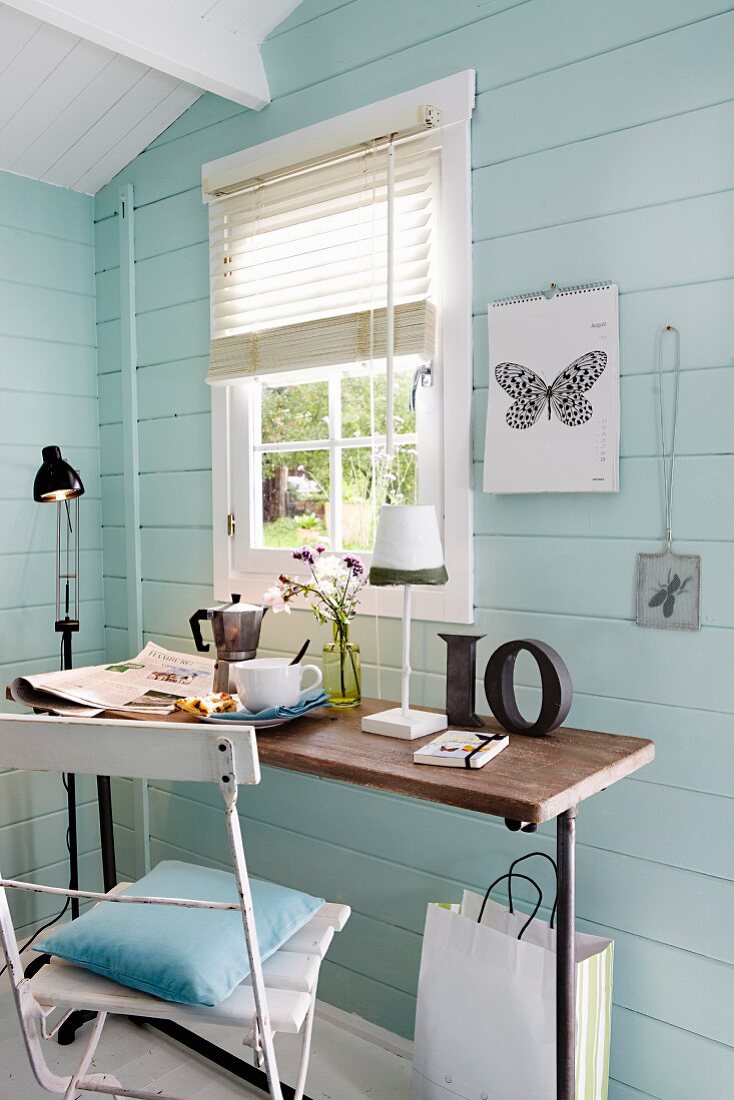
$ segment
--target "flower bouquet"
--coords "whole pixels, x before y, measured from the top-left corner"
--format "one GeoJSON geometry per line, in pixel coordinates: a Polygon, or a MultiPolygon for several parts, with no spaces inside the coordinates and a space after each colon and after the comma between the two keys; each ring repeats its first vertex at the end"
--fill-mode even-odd
{"type": "Polygon", "coordinates": [[[357,706],[361,700],[360,645],[351,641],[349,636],[350,622],[357,612],[360,592],[366,581],[364,565],[358,557],[348,554],[341,556],[327,554],[325,545],[318,545],[314,548],[306,546],[293,552],[293,558],[309,567],[310,575],[305,579],[281,575],[276,583],[263,594],[263,602],[275,612],[291,613],[290,602],[298,595],[306,599],[319,623],[332,623],[333,640],[323,647],[324,690],[329,694],[332,706],[346,708],[357,706]]]}

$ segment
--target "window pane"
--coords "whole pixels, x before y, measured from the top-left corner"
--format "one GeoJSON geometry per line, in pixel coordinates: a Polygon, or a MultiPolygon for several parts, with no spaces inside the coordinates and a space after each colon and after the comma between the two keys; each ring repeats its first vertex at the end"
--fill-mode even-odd
{"type": "Polygon", "coordinates": [[[293,548],[322,542],[328,545],[329,450],[262,454],[262,546],[269,548],[293,548]]]}
{"type": "Polygon", "coordinates": [[[417,504],[417,451],[414,445],[397,446],[393,460],[388,461],[384,454],[367,448],[343,448],[342,454],[343,499],[342,504],[342,545],[345,550],[371,551],[374,543],[375,523],[382,504],[417,504]]]}
{"type": "MultiPolygon", "coordinates": [[[[352,438],[372,435],[371,402],[374,406],[374,430],[376,435],[384,435],[386,430],[386,381],[384,369],[370,377],[369,367],[361,373],[350,372],[342,378],[342,436],[352,438]]],[[[409,411],[409,396],[413,373],[418,364],[417,356],[397,362],[394,380],[394,426],[397,434],[407,434],[415,432],[415,414],[409,411]]]]}
{"type": "Polygon", "coordinates": [[[318,440],[327,439],[329,434],[329,413],[328,384],[325,380],[291,385],[278,385],[274,382],[263,382],[261,394],[262,406],[262,442],[267,443],[318,440]]]}

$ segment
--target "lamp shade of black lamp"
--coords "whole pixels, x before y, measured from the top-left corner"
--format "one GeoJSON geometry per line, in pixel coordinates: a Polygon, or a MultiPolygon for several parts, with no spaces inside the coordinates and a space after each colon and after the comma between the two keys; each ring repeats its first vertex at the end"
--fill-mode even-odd
{"type": "Polygon", "coordinates": [[[78,473],[62,457],[60,449],[56,446],[47,446],[42,449],[43,462],[35,477],[33,491],[34,501],[43,503],[60,502],[77,498],[84,494],[84,487],[78,473]]]}
{"type": "Polygon", "coordinates": [[[84,492],[84,486],[78,473],[62,456],[58,446],[47,446],[42,449],[43,461],[35,477],[33,489],[34,501],[42,503],[53,503],[57,504],[56,561],[56,631],[62,634],[62,669],[69,669],[72,665],[72,634],[79,630],[79,601],[78,588],[79,566],[79,498],[84,492]]]}

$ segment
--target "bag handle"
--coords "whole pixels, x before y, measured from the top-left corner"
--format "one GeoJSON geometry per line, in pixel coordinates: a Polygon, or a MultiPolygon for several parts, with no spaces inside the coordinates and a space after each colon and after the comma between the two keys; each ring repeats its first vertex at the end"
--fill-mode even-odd
{"type": "Polygon", "coordinates": [[[515,867],[520,863],[528,859],[536,857],[540,857],[549,861],[553,868],[555,876],[556,886],[556,894],[550,917],[549,927],[553,929],[557,911],[558,897],[558,872],[556,860],[547,853],[540,851],[535,851],[521,856],[515,859],[510,866],[509,872],[508,897],[510,912],[513,912],[512,881],[513,874],[515,874],[515,867]]]}
{"type": "MultiPolygon", "coordinates": [[[[517,937],[520,941],[524,933],[535,918],[541,907],[542,903],[542,892],[540,886],[530,877],[520,873],[514,872],[515,877],[525,880],[535,887],[538,893],[538,898],[535,909],[521,929],[517,937]]],[[[477,923],[480,925],[486,905],[492,891],[498,884],[506,879],[512,880],[512,872],[508,872],[498,877],[488,888],[482,903],[477,923]]],[[[510,902],[510,912],[514,913],[511,900],[510,902]]]]}

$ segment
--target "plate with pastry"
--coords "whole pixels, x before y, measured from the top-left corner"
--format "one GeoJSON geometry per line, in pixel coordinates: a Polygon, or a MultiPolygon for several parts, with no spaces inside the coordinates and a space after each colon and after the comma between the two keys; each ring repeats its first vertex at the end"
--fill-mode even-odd
{"type": "Polygon", "coordinates": [[[303,691],[293,706],[274,706],[258,712],[251,712],[236,698],[237,710],[225,712],[220,711],[207,715],[199,713],[200,720],[210,724],[243,723],[259,729],[279,727],[318,708],[330,706],[329,696],[319,688],[303,691]]]}
{"type": "Polygon", "coordinates": [[[243,709],[242,705],[237,697],[225,692],[176,699],[174,704],[176,709],[201,719],[209,718],[214,715],[233,714],[243,709]]]}

